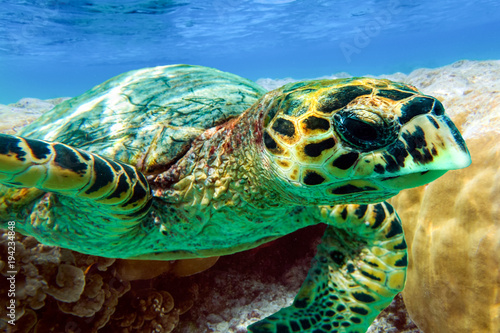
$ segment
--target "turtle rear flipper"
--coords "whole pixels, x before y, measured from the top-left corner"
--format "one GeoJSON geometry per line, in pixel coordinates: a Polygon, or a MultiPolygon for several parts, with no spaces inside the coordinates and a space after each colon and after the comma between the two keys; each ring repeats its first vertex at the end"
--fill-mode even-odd
{"type": "Polygon", "coordinates": [[[144,176],[134,168],[126,164],[111,160],[59,143],[50,143],[40,140],[34,140],[0,133],[0,183],[18,187],[33,187],[48,192],[90,201],[105,213],[126,220],[139,219],[149,212],[152,197],[149,186],[144,176]]]}
{"type": "Polygon", "coordinates": [[[324,235],[308,275],[292,305],[250,326],[248,332],[259,333],[299,332],[303,333],[326,332],[365,332],[376,317],[404,287],[407,264],[407,251],[400,219],[388,203],[366,205],[341,205],[330,208],[322,207],[322,215],[326,215],[331,222],[324,235]]]}

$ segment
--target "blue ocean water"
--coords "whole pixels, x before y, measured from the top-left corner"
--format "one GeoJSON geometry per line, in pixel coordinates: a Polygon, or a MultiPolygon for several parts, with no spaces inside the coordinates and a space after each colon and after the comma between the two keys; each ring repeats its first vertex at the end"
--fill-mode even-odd
{"type": "Polygon", "coordinates": [[[370,0],[364,1],[330,0],[174,0],[170,1],[108,0],[102,1],[62,0],[39,0],[29,1],[0,0],[0,104],[12,103],[23,97],[49,98],[78,95],[95,85],[115,75],[131,69],[175,63],[199,64],[226,70],[254,80],[264,77],[279,78],[287,77],[310,78],[344,71],[354,75],[393,73],[397,71],[408,72],[419,67],[437,67],[462,59],[500,59],[500,3],[495,0],[440,0],[370,0]]]}

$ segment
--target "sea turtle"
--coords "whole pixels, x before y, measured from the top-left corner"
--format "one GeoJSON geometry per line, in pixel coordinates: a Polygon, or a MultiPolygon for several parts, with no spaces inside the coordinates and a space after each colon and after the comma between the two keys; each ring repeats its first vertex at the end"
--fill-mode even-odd
{"type": "Polygon", "coordinates": [[[403,189],[428,183],[452,169],[467,167],[471,161],[465,142],[437,99],[423,94],[414,87],[381,79],[359,78],[308,81],[288,84],[268,93],[253,82],[231,74],[200,66],[174,65],[132,71],[113,78],[80,96],[63,102],[15,135],[0,135],[0,199],[0,220],[6,228],[8,221],[17,221],[15,229],[44,243],[104,257],[167,260],[224,255],[252,248],[309,225],[324,223],[328,226],[306,279],[292,305],[249,327],[249,332],[364,332],[378,314],[404,286],[407,263],[406,245],[400,221],[392,206],[384,201],[403,189]]]}

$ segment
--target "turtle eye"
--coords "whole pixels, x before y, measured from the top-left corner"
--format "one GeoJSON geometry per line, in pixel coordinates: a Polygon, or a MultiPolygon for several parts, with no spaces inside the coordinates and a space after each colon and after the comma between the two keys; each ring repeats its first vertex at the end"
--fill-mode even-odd
{"type": "Polygon", "coordinates": [[[371,124],[366,123],[360,120],[352,118],[346,118],[343,122],[344,127],[347,132],[352,136],[360,140],[365,141],[375,141],[378,136],[377,128],[371,124]]]}
{"type": "Polygon", "coordinates": [[[398,136],[400,125],[392,119],[388,119],[382,118],[379,114],[364,110],[342,110],[334,115],[333,120],[333,124],[336,131],[343,140],[346,143],[352,147],[364,151],[375,150],[386,146],[394,141],[398,136]]]}

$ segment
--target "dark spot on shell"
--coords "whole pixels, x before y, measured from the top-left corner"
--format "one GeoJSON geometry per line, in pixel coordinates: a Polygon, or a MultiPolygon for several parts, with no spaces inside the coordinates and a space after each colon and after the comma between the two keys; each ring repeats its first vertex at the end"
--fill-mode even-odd
{"type": "Polygon", "coordinates": [[[382,89],[377,92],[377,96],[379,96],[387,98],[392,100],[397,101],[410,97],[414,95],[414,93],[411,93],[398,90],[388,90],[382,89]]]}
{"type": "Polygon", "coordinates": [[[383,152],[383,157],[386,163],[385,164],[385,169],[389,172],[393,173],[398,171],[400,168],[395,158],[393,157],[396,155],[388,154],[385,152],[384,154],[383,152]]]}
{"type": "Polygon", "coordinates": [[[301,325],[304,330],[306,330],[310,328],[311,326],[310,322],[308,321],[310,320],[305,319],[301,319],[299,320],[301,325]]]}
{"type": "Polygon", "coordinates": [[[377,263],[369,261],[370,260],[363,259],[363,263],[364,262],[373,267],[378,268],[379,266],[377,263]]]}
{"type": "Polygon", "coordinates": [[[375,221],[371,228],[374,229],[378,228],[386,218],[386,214],[384,209],[382,205],[381,204],[377,204],[373,209],[374,213],[376,214],[375,217],[375,221]]]}
{"type": "MultiPolygon", "coordinates": [[[[128,191],[130,187],[127,181],[127,178],[125,174],[121,174],[118,179],[118,183],[115,189],[106,199],[119,198],[123,193],[128,191]]],[[[87,194],[91,193],[92,192],[88,192],[93,188],[90,189],[86,191],[87,194]]],[[[99,189],[100,188],[96,188],[95,190],[99,189]]]]}
{"type": "Polygon", "coordinates": [[[368,310],[365,309],[361,307],[351,306],[350,309],[351,311],[361,315],[367,315],[369,313],[368,310]]]}
{"type": "Polygon", "coordinates": [[[433,125],[436,129],[439,129],[440,127],[436,120],[433,118],[435,117],[433,117],[429,115],[429,116],[426,117],[429,119],[429,120],[433,125]]]}
{"type": "Polygon", "coordinates": [[[367,191],[376,191],[377,189],[373,187],[367,186],[361,188],[350,184],[333,189],[331,192],[336,195],[342,195],[355,193],[367,191]]]}
{"type": "Polygon", "coordinates": [[[406,158],[409,154],[403,142],[399,140],[397,140],[394,144],[387,148],[387,154],[392,156],[399,167],[404,167],[406,158]]]}
{"type": "Polygon", "coordinates": [[[405,254],[400,260],[396,261],[394,265],[397,267],[406,267],[408,264],[407,254],[405,254]]]}
{"type": "Polygon", "coordinates": [[[271,137],[267,131],[264,131],[264,143],[267,149],[272,150],[277,148],[278,147],[276,141],[271,137]]]}
{"type": "Polygon", "coordinates": [[[299,325],[296,321],[291,320],[289,323],[292,330],[292,331],[296,332],[300,332],[301,331],[301,327],[299,325]]]}
{"type": "MultiPolygon", "coordinates": [[[[103,187],[114,181],[115,177],[115,173],[111,169],[110,164],[105,160],[99,156],[94,156],[94,163],[93,167],[94,177],[94,182],[90,188],[85,191],[86,194],[90,194],[99,190],[103,187]]],[[[122,176],[126,176],[123,173],[122,176]]],[[[127,188],[128,190],[128,183],[127,188]]]]}
{"type": "Polygon", "coordinates": [[[0,155],[9,155],[7,154],[12,153],[16,154],[16,159],[20,161],[26,161],[25,157],[26,153],[19,145],[21,143],[21,139],[9,135],[1,134],[0,135],[0,142],[1,140],[0,149],[0,155]]]}
{"type": "Polygon", "coordinates": [[[403,238],[402,242],[399,244],[394,246],[394,249],[397,250],[403,250],[407,248],[407,245],[404,238],[403,238]]]}
{"type": "Polygon", "coordinates": [[[132,167],[126,164],[122,164],[121,163],[122,167],[127,174],[130,180],[132,180],[136,178],[136,170],[132,167]]]}
{"type": "Polygon", "coordinates": [[[305,298],[296,298],[294,302],[293,300],[293,305],[298,308],[301,309],[307,307],[307,299],[305,298]]]}
{"type": "Polygon", "coordinates": [[[276,326],[276,333],[290,333],[290,331],[287,325],[281,324],[282,323],[277,323],[276,326]]]}
{"type": "Polygon", "coordinates": [[[145,189],[148,188],[148,183],[145,177],[142,172],[137,171],[136,173],[138,177],[139,182],[142,184],[145,189]]]}
{"type": "Polygon", "coordinates": [[[49,148],[49,144],[46,143],[42,141],[38,140],[25,139],[26,142],[31,151],[32,155],[37,159],[43,159],[47,158],[51,151],[49,148]]]}
{"type": "Polygon", "coordinates": [[[433,157],[429,150],[426,147],[427,143],[425,138],[425,134],[423,130],[420,126],[416,126],[414,132],[410,133],[411,132],[406,132],[402,134],[402,138],[405,140],[407,147],[409,153],[416,162],[423,164],[427,163],[433,160],[433,157]]]}
{"type": "Polygon", "coordinates": [[[353,85],[339,88],[335,91],[328,93],[320,99],[317,109],[318,111],[329,114],[336,110],[344,107],[350,103],[351,101],[360,96],[370,94],[372,89],[362,86],[353,85]]]}
{"type": "Polygon", "coordinates": [[[335,141],[333,138],[329,138],[318,143],[314,143],[308,144],[304,147],[304,153],[308,156],[312,157],[316,157],[320,156],[323,151],[329,149],[333,148],[335,145],[335,141]]]}
{"type": "Polygon", "coordinates": [[[329,317],[333,317],[336,313],[335,311],[331,310],[327,310],[325,313],[325,315],[329,317]]]}
{"type": "Polygon", "coordinates": [[[453,122],[447,117],[442,117],[442,119],[450,129],[450,130],[457,145],[459,146],[462,151],[467,152],[467,148],[464,140],[460,133],[453,122]]]}
{"type": "Polygon", "coordinates": [[[314,130],[318,129],[326,131],[330,128],[330,124],[328,120],[321,118],[313,116],[310,116],[303,121],[305,125],[306,128],[310,130],[314,130]]]}
{"type": "Polygon", "coordinates": [[[433,113],[437,115],[443,115],[445,112],[444,106],[442,104],[439,100],[435,99],[434,102],[434,104],[433,113]]]}
{"type": "Polygon", "coordinates": [[[396,220],[392,220],[390,225],[390,229],[389,232],[384,236],[387,238],[391,238],[395,236],[403,233],[403,230],[401,224],[396,220]]]}
{"type": "Polygon", "coordinates": [[[87,161],[91,161],[91,157],[88,152],[82,151],[80,149],[79,153],[82,158],[86,161],[89,162],[87,161]]]}
{"type": "Polygon", "coordinates": [[[115,172],[120,172],[122,169],[119,164],[112,160],[107,160],[108,164],[112,167],[115,172]]]}
{"type": "Polygon", "coordinates": [[[349,152],[351,153],[344,154],[339,157],[333,161],[333,166],[338,168],[342,170],[346,170],[350,168],[357,160],[359,156],[359,153],[353,152],[349,152]]]}
{"type": "Polygon", "coordinates": [[[272,127],[273,130],[285,136],[289,137],[293,137],[295,134],[295,127],[293,123],[293,122],[283,118],[277,118],[272,127]]]}
{"type": "Polygon", "coordinates": [[[394,212],[394,208],[392,207],[393,206],[387,203],[384,203],[384,207],[385,206],[387,210],[389,215],[392,215],[394,212]]]}
{"type": "Polygon", "coordinates": [[[357,218],[360,219],[365,215],[368,208],[368,205],[364,204],[360,204],[362,205],[359,205],[357,209],[356,209],[354,213],[357,218]]]}
{"type": "Polygon", "coordinates": [[[401,108],[401,116],[399,119],[400,124],[404,124],[411,120],[414,117],[423,114],[429,113],[432,109],[435,99],[428,97],[415,97],[409,101],[404,104],[401,108]]]}
{"type": "Polygon", "coordinates": [[[377,281],[381,281],[381,279],[380,278],[365,271],[361,269],[360,270],[361,274],[373,280],[377,281]]]}
{"type": "Polygon", "coordinates": [[[53,146],[55,153],[54,163],[61,168],[65,169],[70,170],[76,173],[82,174],[86,171],[88,167],[86,163],[81,162],[80,158],[78,157],[78,153],[73,149],[61,144],[56,144],[53,146]]]}
{"type": "Polygon", "coordinates": [[[313,171],[307,171],[303,181],[306,185],[318,185],[324,182],[325,180],[325,178],[319,174],[313,171]]]}
{"type": "Polygon", "coordinates": [[[125,207],[129,205],[133,205],[136,202],[143,199],[147,194],[147,193],[142,185],[138,182],[134,185],[132,196],[126,202],[121,205],[123,207],[125,207]]]}
{"type": "Polygon", "coordinates": [[[352,295],[354,298],[361,302],[366,303],[370,303],[375,301],[375,298],[368,294],[363,292],[353,292],[352,295]]]}
{"type": "Polygon", "coordinates": [[[374,167],[374,171],[377,173],[381,174],[385,172],[385,168],[380,164],[376,164],[374,167]]]}
{"type": "Polygon", "coordinates": [[[347,207],[344,207],[341,213],[341,216],[343,220],[346,220],[348,212],[347,211],[347,207]]]}

